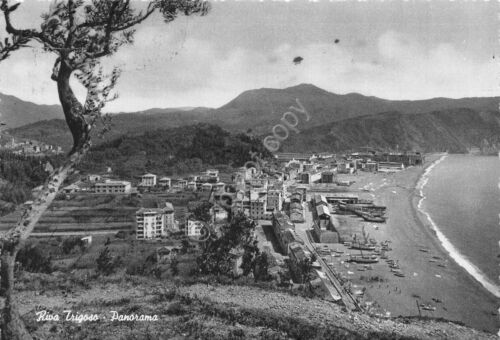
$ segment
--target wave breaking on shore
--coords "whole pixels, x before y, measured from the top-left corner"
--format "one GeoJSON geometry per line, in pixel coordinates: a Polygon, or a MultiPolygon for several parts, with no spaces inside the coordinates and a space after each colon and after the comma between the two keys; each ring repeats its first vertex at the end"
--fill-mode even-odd
{"type": "Polygon", "coordinates": [[[421,197],[417,205],[418,210],[424,215],[425,215],[431,227],[435,232],[439,241],[455,262],[463,268],[471,275],[486,289],[498,298],[500,298],[500,287],[494,283],[479,269],[457,249],[443,233],[432,219],[429,213],[423,209],[423,203],[427,197],[423,194],[423,190],[429,180],[429,176],[432,170],[449,155],[445,154],[435,161],[427,168],[418,181],[416,188],[418,190],[421,197]]]}

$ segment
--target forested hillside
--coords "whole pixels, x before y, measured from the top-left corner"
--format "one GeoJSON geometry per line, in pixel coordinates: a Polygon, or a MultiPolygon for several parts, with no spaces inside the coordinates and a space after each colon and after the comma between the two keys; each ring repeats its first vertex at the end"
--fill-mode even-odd
{"type": "Polygon", "coordinates": [[[80,169],[89,172],[104,171],[108,166],[113,169],[114,173],[123,178],[132,178],[147,172],[170,175],[201,171],[208,166],[238,167],[251,159],[250,151],[260,153],[265,157],[271,156],[258,139],[242,134],[232,134],[217,126],[206,124],[195,125],[168,129],[159,129],[142,134],[129,136],[125,135],[111,141],[95,146],[82,163],[80,169]]]}
{"type": "Polygon", "coordinates": [[[37,186],[42,185],[49,175],[44,169],[47,162],[49,161],[53,167],[59,166],[61,162],[61,157],[28,157],[17,155],[7,151],[0,151],[0,215],[12,211],[16,205],[31,199],[31,190],[37,186]]]}

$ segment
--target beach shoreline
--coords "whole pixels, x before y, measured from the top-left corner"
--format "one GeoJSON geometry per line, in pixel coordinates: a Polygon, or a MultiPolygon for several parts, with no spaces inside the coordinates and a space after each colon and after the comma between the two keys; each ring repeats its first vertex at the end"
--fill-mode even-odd
{"type": "MultiPolygon", "coordinates": [[[[350,276],[354,285],[362,285],[366,287],[365,300],[374,303],[380,310],[388,312],[390,316],[423,316],[440,318],[463,323],[469,326],[496,334],[500,326],[497,311],[500,301],[468,272],[460,266],[444,247],[426,216],[419,208],[419,204],[422,200],[420,189],[426,171],[441,158],[444,154],[431,154],[426,156],[426,164],[407,168],[403,171],[392,174],[370,174],[354,175],[356,183],[353,189],[358,189],[362,198],[373,199],[376,204],[386,206],[388,219],[386,223],[378,225],[362,222],[366,230],[379,242],[388,240],[392,249],[388,254],[389,258],[397,261],[406,277],[396,277],[383,260],[375,266],[369,275],[378,276],[383,281],[373,282],[366,282],[367,272],[350,276]],[[422,304],[435,307],[435,311],[423,310],[416,306],[422,304]]],[[[349,224],[360,224],[358,220],[347,218],[349,224]]]]}
{"type": "Polygon", "coordinates": [[[436,166],[449,155],[445,154],[428,166],[418,181],[416,188],[420,191],[418,203],[412,202],[418,218],[425,228],[430,228],[450,258],[451,258],[487,290],[497,298],[500,298],[500,289],[483,273],[455,247],[452,243],[441,230],[437,224],[433,220],[429,212],[423,209],[423,204],[426,198],[423,192],[424,189],[427,184],[428,178],[434,166],[436,166]]]}

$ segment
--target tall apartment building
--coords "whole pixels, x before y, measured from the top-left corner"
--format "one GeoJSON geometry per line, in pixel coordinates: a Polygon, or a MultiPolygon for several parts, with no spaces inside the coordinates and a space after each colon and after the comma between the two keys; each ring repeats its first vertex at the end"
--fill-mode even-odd
{"type": "Polygon", "coordinates": [[[166,203],[165,208],[141,208],[136,213],[136,235],[137,239],[153,239],[167,236],[169,231],[177,231],[178,227],[174,217],[174,210],[171,203],[166,203]]]}
{"type": "Polygon", "coordinates": [[[250,194],[250,216],[251,218],[256,220],[269,219],[271,218],[270,214],[267,211],[267,198],[265,194],[264,195],[260,195],[258,194],[260,193],[251,191],[250,194]]]}

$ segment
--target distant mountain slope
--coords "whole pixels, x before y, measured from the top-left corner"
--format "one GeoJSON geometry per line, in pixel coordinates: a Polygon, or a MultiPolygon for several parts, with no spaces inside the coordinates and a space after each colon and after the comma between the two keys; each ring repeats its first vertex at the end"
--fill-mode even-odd
{"type": "Polygon", "coordinates": [[[497,110],[500,97],[490,98],[469,98],[459,99],[437,98],[425,100],[409,101],[394,101],[365,96],[355,93],[340,95],[329,92],[309,84],[302,84],[297,86],[281,89],[261,89],[246,91],[227,104],[211,112],[213,122],[228,128],[244,129],[251,128],[257,133],[268,133],[274,125],[279,124],[283,113],[288,112],[291,105],[297,106],[296,102],[297,98],[309,113],[312,118],[307,122],[300,116],[299,129],[323,125],[331,122],[359,116],[368,115],[384,112],[396,111],[407,114],[422,113],[448,109],[467,108],[478,110],[497,110]]]}
{"type": "Polygon", "coordinates": [[[51,120],[44,120],[29,124],[16,128],[8,130],[8,134],[17,138],[37,140],[52,145],[61,146],[64,150],[69,151],[72,145],[72,136],[64,119],[53,119],[51,120]]]}
{"type": "Polygon", "coordinates": [[[348,119],[305,130],[297,135],[291,133],[290,138],[282,142],[283,150],[292,151],[344,151],[367,146],[382,149],[418,150],[426,152],[436,151],[464,152],[473,147],[485,147],[492,146],[497,149],[500,147],[500,113],[496,111],[486,111],[480,112],[469,109],[453,109],[420,114],[403,114],[399,112],[390,112],[348,119]]]}
{"type": "MultiPolygon", "coordinates": [[[[273,126],[280,123],[284,113],[288,111],[291,105],[297,106],[297,98],[312,117],[306,123],[304,115],[298,114],[299,121],[298,129],[302,131],[315,127],[323,128],[333,122],[385,112],[398,112],[402,114],[418,114],[451,110],[469,109],[478,112],[498,111],[498,104],[500,97],[451,99],[441,98],[413,101],[392,101],[353,93],[344,95],[338,95],[308,84],[302,84],[297,86],[281,89],[261,89],[246,91],[225,105],[217,109],[201,108],[154,109],[138,112],[113,115],[112,129],[105,137],[104,141],[113,139],[121,135],[133,135],[160,128],[169,128],[199,123],[215,124],[232,131],[246,131],[250,129],[257,135],[263,135],[271,132],[273,126]]],[[[52,144],[57,143],[67,149],[71,142],[71,138],[63,122],[51,121],[36,123],[18,128],[11,131],[14,136],[35,139],[52,144]]],[[[104,140],[94,139],[94,144],[99,144],[104,140]]]]}
{"type": "MultiPolygon", "coordinates": [[[[161,128],[171,128],[206,121],[208,120],[200,118],[204,116],[207,109],[199,108],[188,111],[176,111],[168,109],[154,109],[138,113],[125,113],[113,115],[111,122],[112,129],[103,136],[99,136],[102,126],[99,122],[94,130],[93,144],[96,145],[116,138],[123,135],[134,135],[161,128]]],[[[72,138],[65,121],[61,119],[53,119],[51,120],[45,120],[9,130],[10,134],[15,137],[32,139],[44,142],[53,145],[60,145],[64,150],[69,151],[72,145],[72,138]]]]}
{"type": "Polygon", "coordinates": [[[7,128],[13,128],[39,121],[57,118],[63,118],[63,113],[61,107],[58,105],[41,105],[25,101],[13,96],[0,94],[0,121],[6,123],[7,128]]]}

